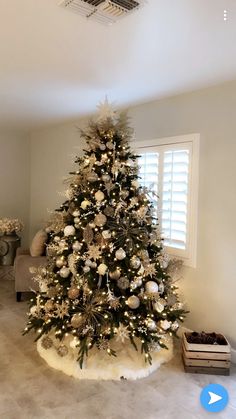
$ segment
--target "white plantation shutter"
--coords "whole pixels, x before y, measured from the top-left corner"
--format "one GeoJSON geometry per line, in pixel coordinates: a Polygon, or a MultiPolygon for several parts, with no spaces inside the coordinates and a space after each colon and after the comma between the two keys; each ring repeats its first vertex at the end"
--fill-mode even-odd
{"type": "Polygon", "coordinates": [[[155,140],[161,145],[154,145],[139,147],[137,151],[139,155],[139,166],[140,184],[147,187],[156,193],[154,196],[150,195],[158,217],[160,228],[164,238],[164,243],[169,253],[176,256],[190,261],[188,264],[192,266],[195,264],[196,236],[196,215],[194,212],[194,206],[196,206],[196,200],[197,190],[193,191],[197,184],[196,179],[196,172],[193,177],[193,162],[196,166],[197,157],[192,155],[198,153],[198,148],[193,140],[199,141],[194,137],[188,136],[184,136],[181,143],[181,137],[174,137],[172,144],[169,138],[166,145],[163,140],[155,140]]]}

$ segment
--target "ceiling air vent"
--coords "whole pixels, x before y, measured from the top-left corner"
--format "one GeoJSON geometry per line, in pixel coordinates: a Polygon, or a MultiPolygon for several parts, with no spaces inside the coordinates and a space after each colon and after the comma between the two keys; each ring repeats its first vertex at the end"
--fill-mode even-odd
{"type": "Polygon", "coordinates": [[[146,0],[63,0],[60,4],[61,6],[85,17],[94,19],[102,23],[111,24],[113,23],[122,17],[138,9],[146,0]]]}

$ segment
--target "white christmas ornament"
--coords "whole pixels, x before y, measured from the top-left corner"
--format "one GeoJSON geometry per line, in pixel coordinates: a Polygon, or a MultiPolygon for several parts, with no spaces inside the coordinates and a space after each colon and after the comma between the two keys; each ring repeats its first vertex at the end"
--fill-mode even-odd
{"type": "Polygon", "coordinates": [[[79,217],[80,213],[80,211],[79,210],[75,210],[75,212],[74,210],[72,214],[73,216],[74,217],[79,217]]]}
{"type": "Polygon", "coordinates": [[[157,293],[159,288],[158,289],[158,284],[156,282],[152,281],[148,281],[145,285],[145,289],[147,293],[157,293]]]}
{"type": "Polygon", "coordinates": [[[74,251],[78,251],[81,250],[82,246],[81,242],[80,244],[79,241],[75,241],[72,246],[72,247],[74,251]]]}
{"type": "Polygon", "coordinates": [[[59,272],[60,276],[64,278],[67,278],[70,274],[70,269],[65,267],[62,267],[59,272]]]}
{"type": "Polygon", "coordinates": [[[154,310],[158,312],[159,313],[161,313],[164,309],[164,305],[160,302],[158,301],[154,303],[153,306],[154,310]]]}
{"type": "Polygon", "coordinates": [[[135,309],[139,307],[140,303],[140,301],[138,297],[133,295],[134,296],[130,296],[127,301],[127,305],[132,309],[135,309]]]}
{"type": "Polygon", "coordinates": [[[102,174],[102,180],[105,182],[109,182],[111,178],[110,177],[108,174],[104,174],[103,176],[102,174]]]}
{"type": "Polygon", "coordinates": [[[105,196],[103,192],[101,191],[97,191],[95,194],[95,199],[99,202],[101,202],[104,198],[105,196]]]}
{"type": "Polygon", "coordinates": [[[96,225],[100,227],[104,226],[107,220],[107,218],[104,214],[100,213],[96,215],[94,220],[96,225]]]}
{"type": "Polygon", "coordinates": [[[137,269],[140,267],[141,263],[140,259],[136,256],[132,256],[131,261],[130,259],[130,264],[132,268],[137,269]]]}
{"type": "Polygon", "coordinates": [[[60,240],[60,237],[59,236],[55,236],[54,239],[54,240],[57,244],[60,240]]]}
{"type": "Polygon", "coordinates": [[[102,233],[103,238],[106,239],[110,239],[111,238],[111,234],[110,230],[104,230],[102,233]]]}
{"type": "Polygon", "coordinates": [[[116,251],[115,255],[116,259],[121,260],[123,260],[126,256],[126,251],[125,253],[124,249],[120,248],[116,251]]]}
{"type": "Polygon", "coordinates": [[[65,227],[64,230],[64,235],[67,236],[73,235],[75,234],[75,230],[74,226],[70,225],[69,225],[65,227]]]}
{"type": "Polygon", "coordinates": [[[87,273],[90,271],[90,267],[89,266],[85,266],[83,269],[84,272],[87,273]]]}
{"type": "Polygon", "coordinates": [[[108,268],[106,264],[103,263],[99,265],[98,268],[98,273],[101,275],[105,275],[106,272],[108,268]]]}
{"type": "Polygon", "coordinates": [[[171,326],[171,322],[170,322],[166,320],[161,320],[160,323],[161,328],[164,330],[168,330],[171,326]]]}
{"type": "Polygon", "coordinates": [[[56,265],[59,269],[60,268],[65,264],[64,259],[65,258],[58,257],[56,260],[56,265]]]}
{"type": "Polygon", "coordinates": [[[80,207],[84,210],[86,210],[89,205],[90,207],[91,203],[89,200],[84,200],[83,202],[82,200],[80,207]]]}
{"type": "Polygon", "coordinates": [[[75,225],[78,224],[79,224],[80,220],[80,218],[79,217],[75,217],[74,220],[75,225]]]}
{"type": "Polygon", "coordinates": [[[155,331],[157,327],[156,322],[150,318],[149,317],[146,321],[146,324],[147,326],[150,331],[155,331]]]}

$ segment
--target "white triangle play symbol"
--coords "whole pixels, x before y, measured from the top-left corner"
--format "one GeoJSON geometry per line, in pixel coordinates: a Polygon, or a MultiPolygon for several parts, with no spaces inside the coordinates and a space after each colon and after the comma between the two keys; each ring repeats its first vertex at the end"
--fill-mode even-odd
{"type": "Polygon", "coordinates": [[[217,402],[222,399],[222,397],[216,394],[209,391],[208,393],[210,397],[210,402],[209,400],[208,405],[210,405],[217,402]]]}

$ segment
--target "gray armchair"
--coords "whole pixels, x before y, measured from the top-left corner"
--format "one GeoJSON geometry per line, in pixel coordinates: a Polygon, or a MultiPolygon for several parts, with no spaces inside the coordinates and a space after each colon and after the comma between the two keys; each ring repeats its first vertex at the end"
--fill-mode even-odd
{"type": "Polygon", "coordinates": [[[15,259],[14,263],[15,281],[16,300],[20,303],[22,292],[28,292],[32,290],[38,290],[38,285],[33,279],[34,274],[31,273],[30,270],[31,267],[38,267],[46,264],[47,260],[46,256],[32,257],[30,254],[29,249],[24,249],[20,247],[17,250],[15,259]]]}

